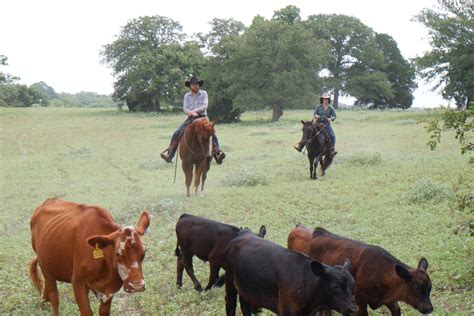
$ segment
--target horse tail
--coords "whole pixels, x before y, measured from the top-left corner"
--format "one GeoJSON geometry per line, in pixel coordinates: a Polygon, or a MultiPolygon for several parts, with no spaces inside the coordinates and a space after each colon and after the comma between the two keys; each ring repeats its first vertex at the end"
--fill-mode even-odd
{"type": "Polygon", "coordinates": [[[41,296],[41,293],[43,289],[43,279],[40,277],[38,269],[38,258],[34,258],[31,262],[29,266],[29,270],[30,278],[35,288],[41,296]]]}

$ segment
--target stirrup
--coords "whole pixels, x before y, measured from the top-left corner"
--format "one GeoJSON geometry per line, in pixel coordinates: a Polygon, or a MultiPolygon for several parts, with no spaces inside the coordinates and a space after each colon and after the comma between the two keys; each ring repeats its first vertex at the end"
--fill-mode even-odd
{"type": "Polygon", "coordinates": [[[161,158],[165,160],[167,163],[171,163],[173,158],[172,156],[171,158],[170,151],[168,150],[166,150],[160,154],[161,158]]]}
{"type": "Polygon", "coordinates": [[[299,152],[301,152],[304,146],[302,146],[298,143],[299,144],[296,144],[292,147],[299,152]]]}

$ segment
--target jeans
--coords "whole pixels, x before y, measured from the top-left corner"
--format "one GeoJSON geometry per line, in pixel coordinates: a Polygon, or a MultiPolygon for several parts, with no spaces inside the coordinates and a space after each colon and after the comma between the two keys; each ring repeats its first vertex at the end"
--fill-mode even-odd
{"type": "Polygon", "coordinates": [[[335,148],[336,140],[336,136],[334,131],[330,123],[325,123],[324,125],[327,132],[330,138],[331,138],[332,144],[335,148]]]}

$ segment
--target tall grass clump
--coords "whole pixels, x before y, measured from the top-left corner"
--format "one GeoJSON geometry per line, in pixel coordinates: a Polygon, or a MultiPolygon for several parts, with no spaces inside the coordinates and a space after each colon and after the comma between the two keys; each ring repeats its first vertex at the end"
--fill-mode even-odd
{"type": "Polygon", "coordinates": [[[382,162],[382,158],[381,154],[377,152],[372,154],[363,152],[358,152],[360,153],[355,153],[344,159],[349,165],[358,166],[372,166],[380,164],[382,162]]]}
{"type": "Polygon", "coordinates": [[[422,178],[418,179],[411,189],[407,194],[408,200],[413,203],[438,202],[453,198],[453,193],[450,187],[444,184],[436,182],[428,178],[422,178]]]}
{"type": "Polygon", "coordinates": [[[262,174],[258,172],[245,168],[229,174],[223,179],[222,183],[226,186],[249,187],[253,187],[259,185],[266,185],[267,181],[266,177],[262,174]]]}

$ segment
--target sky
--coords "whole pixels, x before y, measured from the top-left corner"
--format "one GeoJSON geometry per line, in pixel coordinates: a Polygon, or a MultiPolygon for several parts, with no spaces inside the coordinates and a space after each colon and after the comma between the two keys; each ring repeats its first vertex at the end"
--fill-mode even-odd
{"type": "MultiPolygon", "coordinates": [[[[185,33],[189,35],[210,30],[209,22],[214,18],[233,18],[242,22],[248,26],[257,14],[270,19],[274,12],[291,4],[300,8],[302,18],[315,14],[342,14],[354,16],[377,32],[390,34],[397,42],[404,58],[412,58],[430,50],[428,39],[428,30],[421,24],[410,20],[424,8],[431,8],[437,5],[437,0],[396,1],[378,0],[292,0],[249,0],[229,1],[221,0],[181,1],[139,0],[87,0],[75,1],[53,0],[3,0],[0,13],[0,54],[8,57],[8,66],[0,68],[1,71],[20,77],[20,83],[29,85],[42,80],[58,92],[76,93],[82,91],[89,91],[104,94],[112,94],[114,79],[109,68],[101,63],[100,52],[103,46],[114,41],[124,25],[132,19],[142,16],[160,15],[168,17],[180,23],[185,33]]],[[[439,92],[432,92],[429,85],[419,82],[419,87],[415,92],[413,107],[431,107],[449,103],[442,99],[439,92]]]]}

